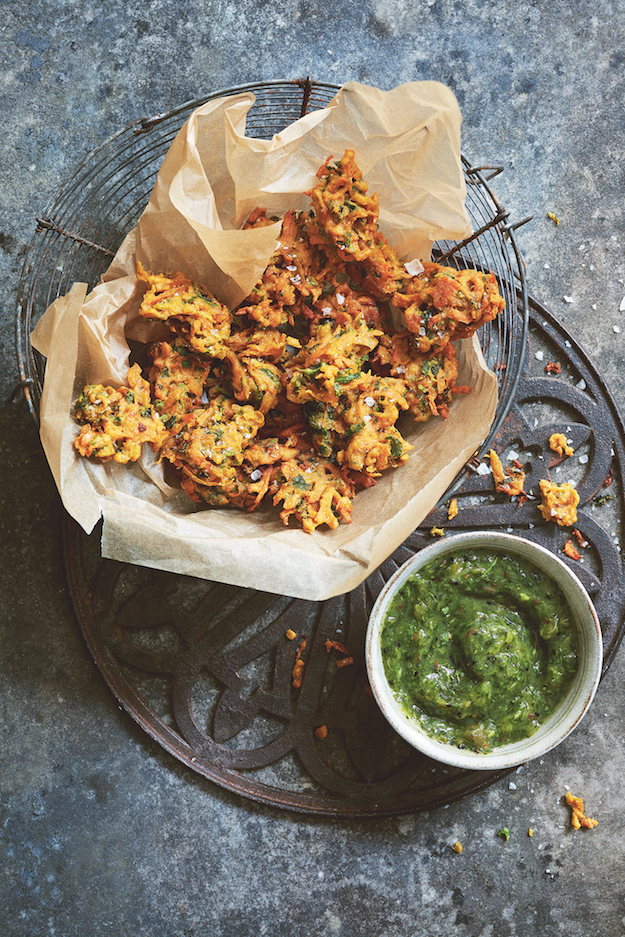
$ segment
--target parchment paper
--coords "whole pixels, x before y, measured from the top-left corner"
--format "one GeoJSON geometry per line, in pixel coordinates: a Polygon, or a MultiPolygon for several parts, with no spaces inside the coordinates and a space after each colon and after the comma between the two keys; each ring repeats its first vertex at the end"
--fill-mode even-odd
{"type": "Polygon", "coordinates": [[[238,230],[257,205],[277,215],[310,207],[304,191],[314,186],[316,170],[331,153],[336,159],[351,147],[368,184],[380,197],[380,229],[404,260],[428,259],[434,240],[464,238],[471,230],[464,207],[465,188],[460,156],[460,113],[452,92],[437,82],[417,82],[386,92],[355,83],[346,84],[328,107],[298,120],[270,141],[245,138],[245,117],[255,98],[249,92],[211,102],[198,109],[180,131],[165,158],[149,202],[135,229],[127,236],[103,279],[87,297],[85,284],[77,284],[47,310],[32,335],[32,343],[47,359],[41,407],[41,439],[65,507],[88,533],[103,516],[102,553],[106,558],[318,601],[352,589],[374,570],[419,524],[487,434],[496,409],[497,379],[485,366],[477,338],[459,342],[460,383],[474,388],[469,395],[456,397],[447,421],[435,417],[423,425],[404,419],[399,430],[415,448],[404,467],[386,472],[377,485],[356,495],[352,523],[308,533],[282,525],[277,510],[264,507],[253,513],[200,507],[167,483],[162,466],[146,445],[140,462],[125,466],[112,462],[99,465],[79,457],[72,445],[79,428],[72,416],[73,403],[87,382],[124,385],[129,364],[129,339],[146,342],[155,339],[159,326],[136,315],[145,286],[135,277],[136,259],[152,272],[181,271],[206,286],[231,308],[246,297],[263,272],[280,236],[280,223],[260,229],[238,230]]]}

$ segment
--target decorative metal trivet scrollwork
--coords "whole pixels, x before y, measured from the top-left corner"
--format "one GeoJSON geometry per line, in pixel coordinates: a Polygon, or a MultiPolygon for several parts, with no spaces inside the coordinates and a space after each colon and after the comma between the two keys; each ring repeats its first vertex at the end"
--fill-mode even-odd
{"type": "Polygon", "coordinates": [[[454,494],[461,510],[452,521],[447,521],[447,498],[384,564],[353,592],[319,604],[100,560],[98,535],[86,537],[72,521],[66,521],[66,559],[72,595],[81,627],[100,670],[123,706],[143,728],[177,759],[216,783],[247,798],[304,813],[351,817],[396,815],[432,809],[487,786],[508,772],[465,772],[441,766],[411,749],[386,723],[369,692],[364,661],[364,640],[369,610],[388,577],[408,558],[432,539],[431,528],[444,528],[446,537],[463,529],[508,529],[542,544],[568,561],[595,601],[604,637],[605,673],[624,633],[625,575],[616,530],[622,530],[625,430],[612,397],[596,371],[568,333],[545,309],[531,302],[531,344],[513,407],[493,444],[498,453],[521,460],[527,473],[526,488],[530,493],[544,477],[575,481],[580,497],[577,527],[583,540],[582,561],[570,560],[560,552],[570,533],[542,519],[535,500],[515,501],[494,492],[492,476],[470,470],[454,494]],[[548,448],[549,435],[561,429],[572,441],[576,455],[564,460],[548,448]],[[300,689],[293,685],[292,669],[305,636],[304,673],[300,689]],[[544,372],[549,362],[562,370],[556,378],[544,372]],[[319,739],[315,731],[324,726],[328,734],[319,739]],[[340,667],[348,651],[353,663],[340,667]]]}

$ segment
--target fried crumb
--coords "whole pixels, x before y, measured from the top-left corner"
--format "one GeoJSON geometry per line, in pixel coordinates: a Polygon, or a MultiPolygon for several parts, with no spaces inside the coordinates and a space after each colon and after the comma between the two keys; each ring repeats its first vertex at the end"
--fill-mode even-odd
{"type": "Polygon", "coordinates": [[[574,453],[574,449],[568,445],[565,434],[561,433],[553,433],[549,439],[549,445],[550,449],[560,455],[572,456],[574,453]]]}
{"type": "Polygon", "coordinates": [[[328,730],[326,725],[323,725],[314,730],[316,731],[314,732],[316,739],[322,740],[326,738],[328,734],[328,730]]]}
{"type": "Polygon", "coordinates": [[[559,218],[552,212],[548,212],[546,216],[549,220],[550,220],[557,226],[559,226],[560,222],[559,218]]]}
{"type": "Polygon", "coordinates": [[[297,637],[297,633],[291,629],[286,630],[286,636],[289,640],[293,640],[297,637]]]}
{"type": "Polygon", "coordinates": [[[352,657],[347,657],[340,660],[336,661],[336,666],[338,670],[342,668],[350,665],[354,662],[352,657]]]}
{"type": "Polygon", "coordinates": [[[588,541],[586,540],[578,529],[574,528],[572,532],[581,548],[584,548],[588,546],[588,541]]]}
{"type": "Polygon", "coordinates": [[[532,838],[534,834],[534,829],[530,827],[528,830],[528,837],[532,838]]]}
{"type": "Polygon", "coordinates": [[[562,552],[574,560],[581,560],[581,555],[575,547],[571,539],[569,539],[565,544],[562,552]]]}
{"type": "Polygon", "coordinates": [[[570,806],[572,811],[571,820],[571,824],[574,829],[580,829],[581,826],[591,829],[598,825],[598,821],[585,816],[584,813],[584,807],[582,798],[576,797],[569,791],[566,792],[566,803],[570,806]]]}
{"type": "Polygon", "coordinates": [[[539,483],[541,491],[542,504],[538,507],[545,521],[553,521],[560,526],[572,526],[577,520],[577,506],[580,499],[578,493],[570,483],[564,483],[560,485],[541,479],[539,483]]]}
{"type": "Polygon", "coordinates": [[[506,494],[510,497],[523,494],[524,492],[525,473],[516,467],[504,469],[501,460],[495,451],[491,449],[488,455],[490,460],[496,491],[506,494]]]}
{"type": "Polygon", "coordinates": [[[456,853],[461,853],[463,852],[463,848],[462,844],[458,841],[451,847],[456,853]]]}
{"type": "Polygon", "coordinates": [[[544,369],[548,373],[552,373],[557,374],[561,373],[562,369],[560,364],[556,362],[548,362],[544,369]]]}
{"type": "Polygon", "coordinates": [[[450,501],[448,508],[448,520],[451,520],[456,517],[459,512],[457,500],[458,499],[454,498],[450,501]]]}
{"type": "Polygon", "coordinates": [[[431,536],[436,536],[443,537],[445,534],[444,528],[441,528],[435,526],[431,528],[430,532],[431,536]]]}
{"type": "Polygon", "coordinates": [[[324,643],[327,652],[329,653],[333,650],[336,650],[344,655],[349,656],[349,651],[347,647],[342,643],[338,641],[334,640],[327,639],[324,643]]]}
{"type": "Polygon", "coordinates": [[[292,670],[292,686],[297,689],[302,685],[305,663],[302,659],[302,654],[306,647],[307,640],[306,636],[304,636],[296,653],[295,661],[292,670]]]}

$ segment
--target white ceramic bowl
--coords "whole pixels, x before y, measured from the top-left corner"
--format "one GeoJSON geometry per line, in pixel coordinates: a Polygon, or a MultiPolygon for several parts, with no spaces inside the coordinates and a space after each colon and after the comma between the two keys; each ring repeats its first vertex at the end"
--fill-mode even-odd
{"type": "Polygon", "coordinates": [[[389,579],[374,605],[369,622],[366,640],[366,660],[370,684],[374,695],[384,715],[396,731],[413,746],[435,760],[458,767],[485,770],[498,770],[514,766],[542,755],[562,742],[578,724],[590,705],[599,683],[603,656],[601,631],[596,613],[590,598],[578,579],[558,557],[540,546],[517,536],[495,532],[466,532],[440,540],[422,550],[407,562],[389,579]],[[380,636],[387,609],[392,598],[408,577],[434,558],[450,552],[480,547],[492,548],[507,554],[513,554],[532,562],[559,584],[568,602],[577,630],[579,661],[578,671],[568,694],[545,723],[528,738],[494,748],[492,752],[482,753],[457,748],[434,739],[414,720],[405,713],[395,698],[386,679],[382,658],[380,636]]]}

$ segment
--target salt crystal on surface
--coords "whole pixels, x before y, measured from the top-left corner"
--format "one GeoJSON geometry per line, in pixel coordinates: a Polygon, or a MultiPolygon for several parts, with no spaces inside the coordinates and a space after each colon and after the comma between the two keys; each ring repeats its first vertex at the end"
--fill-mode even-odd
{"type": "Polygon", "coordinates": [[[577,381],[576,387],[581,390],[587,389],[586,388],[586,383],[584,379],[582,378],[578,383],[577,381]]]}
{"type": "Polygon", "coordinates": [[[565,345],[567,348],[571,348],[572,346],[570,341],[569,340],[565,340],[565,345]]]}
{"type": "Polygon", "coordinates": [[[625,296],[624,296],[620,303],[619,310],[621,312],[625,312],[625,296]]]}
{"type": "Polygon", "coordinates": [[[542,351],[537,351],[535,354],[535,358],[541,362],[544,358],[544,352],[542,351]]]}
{"type": "Polygon", "coordinates": [[[574,302],[574,301],[573,297],[564,295],[566,296],[563,297],[564,302],[569,304],[574,302]]]}
{"type": "Polygon", "coordinates": [[[617,334],[620,333],[621,330],[619,326],[618,325],[614,325],[613,328],[613,332],[617,334]]]}
{"type": "Polygon", "coordinates": [[[482,462],[477,466],[477,474],[483,476],[491,473],[491,469],[486,463],[482,462]]]}
{"type": "Polygon", "coordinates": [[[510,450],[508,457],[511,461],[512,460],[518,459],[519,454],[515,451],[514,450],[510,450]]]}
{"type": "Polygon", "coordinates": [[[513,782],[510,782],[508,786],[508,789],[511,790],[515,790],[517,789],[517,785],[513,782]]]}
{"type": "Polygon", "coordinates": [[[589,458],[587,454],[586,454],[579,456],[579,461],[581,464],[585,464],[588,462],[589,458]]]}
{"type": "Polygon", "coordinates": [[[414,259],[404,264],[406,270],[411,276],[415,276],[424,271],[423,265],[419,259],[414,259]]]}

